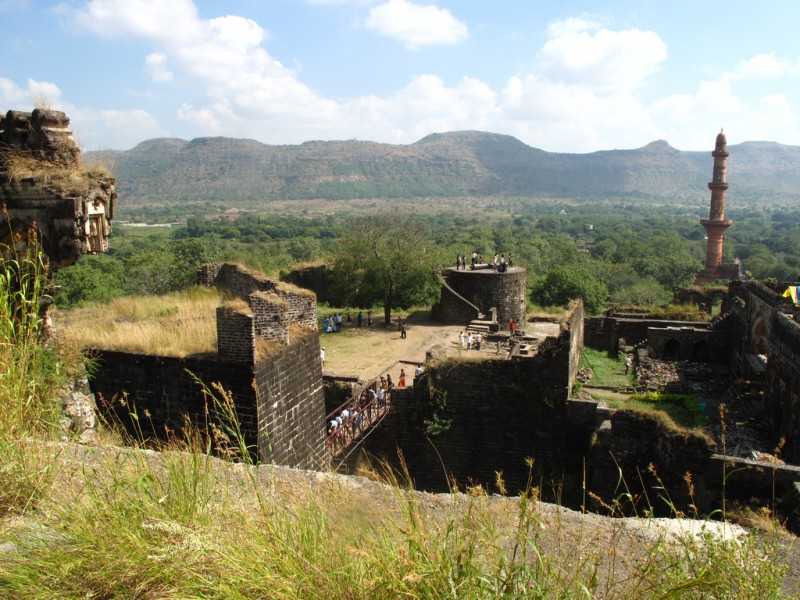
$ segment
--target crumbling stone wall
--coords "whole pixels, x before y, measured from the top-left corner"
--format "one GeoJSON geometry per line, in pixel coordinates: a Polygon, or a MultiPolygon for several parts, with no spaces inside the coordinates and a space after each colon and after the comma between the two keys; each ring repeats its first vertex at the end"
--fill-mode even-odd
{"type": "Polygon", "coordinates": [[[66,266],[75,262],[82,254],[104,252],[108,247],[108,237],[117,195],[114,178],[102,170],[84,167],[80,161],[80,151],[72,136],[67,115],[59,111],[37,109],[30,113],[11,110],[0,118],[0,204],[5,206],[8,211],[0,211],[0,245],[17,248],[20,252],[34,233],[52,267],[66,266]]]}
{"type": "Polygon", "coordinates": [[[266,333],[267,325],[276,316],[277,304],[285,304],[285,316],[278,319],[286,325],[290,323],[316,330],[318,326],[316,312],[316,297],[313,292],[295,286],[291,284],[273,280],[260,273],[247,269],[241,265],[229,263],[213,263],[200,266],[197,273],[197,280],[200,285],[215,286],[227,293],[248,302],[256,314],[257,322],[257,331],[262,331],[262,336],[280,338],[280,333],[266,333]],[[259,310],[266,312],[258,317],[259,310]]]}
{"type": "Polygon", "coordinates": [[[636,345],[648,340],[648,329],[655,328],[663,329],[671,327],[703,329],[708,328],[709,323],[704,321],[667,320],[653,318],[647,315],[619,314],[612,313],[602,316],[585,318],[585,343],[592,348],[614,352],[618,351],[620,340],[625,340],[626,345],[636,345]]]}

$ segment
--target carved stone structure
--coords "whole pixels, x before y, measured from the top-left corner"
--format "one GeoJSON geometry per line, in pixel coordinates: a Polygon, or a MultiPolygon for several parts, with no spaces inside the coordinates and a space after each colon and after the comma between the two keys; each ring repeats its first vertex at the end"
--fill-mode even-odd
{"type": "Polygon", "coordinates": [[[708,219],[700,220],[706,231],[707,247],[704,271],[697,276],[698,281],[711,281],[719,279],[729,279],[738,278],[740,274],[740,267],[738,263],[724,264],[723,259],[725,230],[732,225],[732,221],[725,217],[725,196],[728,188],[727,177],[727,161],[729,154],[727,150],[727,140],[722,130],[716,137],[715,149],[712,153],[714,160],[712,181],[707,185],[711,191],[711,201],[708,219]]]}
{"type": "Polygon", "coordinates": [[[518,323],[524,322],[526,311],[527,271],[520,267],[510,267],[503,273],[490,268],[470,270],[461,270],[450,268],[443,271],[442,288],[439,302],[433,307],[432,316],[442,322],[464,324],[483,315],[488,316],[496,309],[496,320],[504,328],[512,318],[518,323]]]}
{"type": "Polygon", "coordinates": [[[309,291],[269,279],[263,275],[233,264],[209,264],[201,267],[198,273],[199,283],[218,286],[230,299],[217,309],[217,355],[178,358],[99,351],[100,365],[92,380],[93,391],[104,399],[100,409],[112,410],[133,426],[127,408],[122,411],[110,401],[124,393],[128,396],[127,406],[134,405],[140,417],[146,409],[152,428],[144,431],[157,436],[182,427],[186,416],[202,426],[216,410],[208,405],[194,376],[208,385],[218,383],[231,394],[246,443],[257,451],[259,460],[296,467],[322,469],[327,467],[329,458],[325,443],[325,410],[315,296],[309,291]]]}
{"type": "Polygon", "coordinates": [[[116,197],[115,179],[101,169],[87,168],[81,165],[80,150],[72,136],[68,118],[63,112],[37,109],[31,113],[10,111],[0,119],[0,204],[4,209],[0,211],[0,246],[22,250],[33,237],[38,238],[52,267],[64,266],[74,263],[82,254],[106,252],[116,197]]]}

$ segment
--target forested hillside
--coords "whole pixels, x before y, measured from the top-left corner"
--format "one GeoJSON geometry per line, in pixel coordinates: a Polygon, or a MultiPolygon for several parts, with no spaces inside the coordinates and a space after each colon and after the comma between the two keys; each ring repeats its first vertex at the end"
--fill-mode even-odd
{"type": "MultiPolygon", "coordinates": [[[[128,151],[87,152],[87,160],[105,162],[118,178],[121,200],[127,204],[206,201],[253,202],[275,199],[323,198],[328,199],[506,195],[593,198],[622,197],[707,203],[706,183],[712,174],[710,152],[685,152],[674,149],[665,141],[655,141],[639,149],[602,151],[585,154],[551,153],[532,147],[511,136],[471,131],[430,135],[408,146],[359,141],[312,141],[298,145],[272,146],[248,139],[214,138],[149,140],[128,151]]],[[[731,197],[749,203],[800,202],[800,147],[768,142],[747,142],[729,147],[731,197]]]]}

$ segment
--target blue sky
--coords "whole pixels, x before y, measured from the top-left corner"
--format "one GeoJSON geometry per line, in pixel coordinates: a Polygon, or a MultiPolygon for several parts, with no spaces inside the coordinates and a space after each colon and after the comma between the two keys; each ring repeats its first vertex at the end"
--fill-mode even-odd
{"type": "Polygon", "coordinates": [[[796,33],[800,2],[770,2],[768,7],[753,2],[639,1],[593,2],[406,0],[0,0],[4,35],[0,40],[0,108],[22,108],[41,101],[69,111],[79,141],[87,148],[128,148],[149,137],[223,135],[254,138],[267,143],[295,143],[310,139],[366,139],[407,144],[433,131],[480,129],[512,134],[529,144],[549,150],[576,152],[639,146],[661,137],[680,149],[708,149],[719,126],[724,126],[731,142],[766,139],[800,145],[800,42],[796,33]]]}

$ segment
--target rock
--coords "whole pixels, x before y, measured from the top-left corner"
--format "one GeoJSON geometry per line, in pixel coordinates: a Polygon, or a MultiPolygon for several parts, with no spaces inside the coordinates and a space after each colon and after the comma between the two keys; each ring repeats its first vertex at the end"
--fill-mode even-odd
{"type": "Polygon", "coordinates": [[[94,396],[89,390],[88,381],[84,378],[75,381],[64,391],[60,399],[63,417],[62,421],[62,428],[66,436],[71,435],[77,435],[80,442],[89,443],[94,441],[96,433],[96,405],[94,396]]]}

